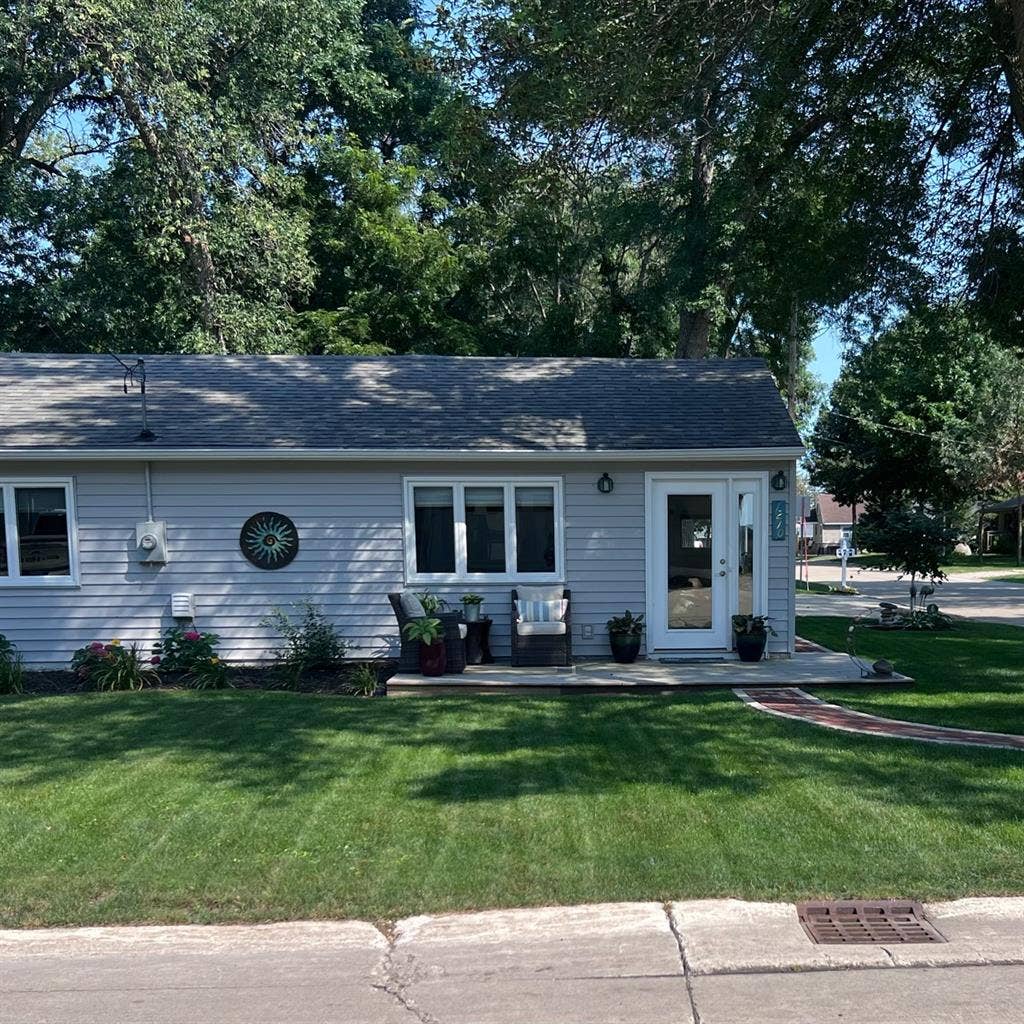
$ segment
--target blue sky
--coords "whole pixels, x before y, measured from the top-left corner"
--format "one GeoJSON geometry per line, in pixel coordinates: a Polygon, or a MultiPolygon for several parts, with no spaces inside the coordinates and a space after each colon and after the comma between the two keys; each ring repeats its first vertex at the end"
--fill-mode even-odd
{"type": "Polygon", "coordinates": [[[830,328],[821,331],[813,341],[814,356],[810,366],[811,371],[823,381],[826,393],[839,374],[842,358],[842,344],[839,334],[830,328]]]}

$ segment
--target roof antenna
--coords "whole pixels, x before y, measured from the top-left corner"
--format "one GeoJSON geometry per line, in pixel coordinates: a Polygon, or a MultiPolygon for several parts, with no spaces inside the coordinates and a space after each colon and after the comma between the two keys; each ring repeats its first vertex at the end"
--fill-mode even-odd
{"type": "Polygon", "coordinates": [[[131,367],[113,352],[109,353],[121,366],[124,370],[123,383],[123,391],[127,395],[131,386],[138,384],[141,395],[142,429],[135,439],[148,442],[155,440],[157,436],[148,426],[146,390],[146,373],[144,360],[139,357],[131,367]]]}

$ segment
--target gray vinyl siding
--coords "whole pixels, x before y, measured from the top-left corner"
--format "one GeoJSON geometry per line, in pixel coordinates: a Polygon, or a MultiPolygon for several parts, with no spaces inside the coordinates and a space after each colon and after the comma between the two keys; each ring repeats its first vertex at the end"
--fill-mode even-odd
{"type": "MultiPolygon", "coordinates": [[[[645,469],[707,470],[711,465],[613,463],[564,466],[531,463],[491,465],[475,470],[443,463],[359,464],[267,461],[229,463],[154,462],[152,469],[154,518],[167,521],[170,562],[164,567],[143,567],[135,559],[135,523],[147,518],[143,463],[0,463],[0,477],[71,476],[75,484],[80,570],[79,587],[54,589],[0,587],[0,630],[19,646],[29,665],[64,665],[79,645],[115,637],[147,648],[170,623],[170,594],[183,590],[195,595],[197,625],[220,634],[223,656],[238,663],[271,658],[275,638],[260,622],[272,608],[310,599],[319,604],[360,656],[384,656],[394,651],[398,636],[386,593],[405,587],[402,480],[405,475],[561,476],[564,490],[565,585],[572,590],[573,644],[577,656],[607,656],[605,622],[613,613],[645,611],[645,469]],[[238,531],[249,516],[261,510],[276,510],[292,517],[300,531],[300,553],[287,568],[267,573],[250,565],[239,552],[238,531]],[[616,481],[612,495],[601,495],[594,484],[604,470],[616,481]],[[585,625],[593,629],[592,639],[581,636],[585,625]]],[[[769,648],[777,654],[791,650],[793,544],[789,541],[769,543],[768,611],[779,634],[769,648]]],[[[493,616],[492,647],[498,658],[509,655],[510,584],[433,587],[455,605],[468,588],[485,596],[484,613],[493,616]]],[[[793,463],[745,465],[736,469],[785,470],[793,480],[793,463]]]]}

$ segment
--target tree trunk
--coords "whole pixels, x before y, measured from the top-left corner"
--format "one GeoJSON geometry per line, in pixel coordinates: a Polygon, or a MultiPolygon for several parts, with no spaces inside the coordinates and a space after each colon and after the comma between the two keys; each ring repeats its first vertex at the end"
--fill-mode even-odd
{"type": "Polygon", "coordinates": [[[989,0],[989,10],[993,44],[997,50],[1007,86],[1010,110],[1018,132],[1024,135],[1024,0],[989,0]]]}
{"type": "Polygon", "coordinates": [[[979,509],[976,539],[977,552],[976,552],[979,563],[982,563],[984,558],[984,529],[985,513],[983,509],[979,509]]]}
{"type": "Polygon", "coordinates": [[[676,353],[676,358],[702,359],[707,357],[710,345],[712,322],[709,314],[703,310],[693,310],[683,309],[680,314],[680,330],[676,353]]]}

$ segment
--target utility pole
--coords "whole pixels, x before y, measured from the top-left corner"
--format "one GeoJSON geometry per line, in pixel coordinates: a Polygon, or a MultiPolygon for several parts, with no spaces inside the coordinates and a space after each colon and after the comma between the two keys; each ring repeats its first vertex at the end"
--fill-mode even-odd
{"type": "Polygon", "coordinates": [[[798,360],[798,307],[795,293],[792,298],[789,336],[788,343],[787,399],[788,413],[795,422],[796,416],[796,400],[798,360]]]}

